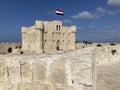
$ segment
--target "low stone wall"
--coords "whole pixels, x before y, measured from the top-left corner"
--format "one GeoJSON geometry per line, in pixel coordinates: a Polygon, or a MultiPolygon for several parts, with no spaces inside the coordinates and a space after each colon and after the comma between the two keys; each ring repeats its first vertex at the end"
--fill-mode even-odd
{"type": "Polygon", "coordinates": [[[83,49],[85,46],[85,44],[81,43],[76,43],[75,45],[76,49],[83,49]]]}
{"type": "Polygon", "coordinates": [[[0,55],[0,90],[93,90],[93,83],[95,82],[92,76],[94,76],[93,70],[94,70],[93,64],[94,64],[92,60],[93,53],[92,50],[90,52],[78,51],[65,53],[61,54],[51,55],[23,55],[8,54],[6,55],[0,55]]]}
{"type": "Polygon", "coordinates": [[[97,47],[95,51],[95,54],[96,64],[101,65],[112,64],[120,61],[120,46],[103,46],[101,47],[97,47]],[[117,51],[114,53],[112,53],[112,49],[113,50],[117,51]]]}
{"type": "Polygon", "coordinates": [[[8,49],[11,48],[12,48],[13,53],[15,50],[21,49],[22,46],[21,43],[1,43],[0,46],[0,54],[7,54],[8,53],[8,49]]]}
{"type": "MultiPolygon", "coordinates": [[[[119,79],[120,73],[119,74],[120,68],[120,45],[111,46],[107,44],[105,45],[104,45],[101,47],[97,47],[95,51],[95,56],[94,54],[96,63],[95,65],[96,67],[97,68],[93,69],[97,71],[94,73],[97,73],[96,76],[96,90],[119,90],[120,88],[120,77],[119,79]],[[112,50],[116,50],[116,52],[114,53],[112,53],[112,50]]],[[[94,74],[92,74],[94,75],[96,74],[94,74]]]]}

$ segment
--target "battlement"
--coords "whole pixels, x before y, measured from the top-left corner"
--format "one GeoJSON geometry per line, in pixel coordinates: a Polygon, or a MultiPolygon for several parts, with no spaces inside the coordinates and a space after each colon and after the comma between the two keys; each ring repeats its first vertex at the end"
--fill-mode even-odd
{"type": "Polygon", "coordinates": [[[20,28],[22,29],[21,32],[23,33],[27,31],[25,30],[29,30],[27,29],[29,28],[25,27],[20,28]]]}
{"type": "Polygon", "coordinates": [[[72,33],[76,33],[77,29],[77,27],[75,26],[71,26],[71,31],[72,33]]]}
{"type": "Polygon", "coordinates": [[[44,29],[44,26],[43,21],[37,20],[36,19],[35,24],[36,28],[39,29],[44,29]]]}

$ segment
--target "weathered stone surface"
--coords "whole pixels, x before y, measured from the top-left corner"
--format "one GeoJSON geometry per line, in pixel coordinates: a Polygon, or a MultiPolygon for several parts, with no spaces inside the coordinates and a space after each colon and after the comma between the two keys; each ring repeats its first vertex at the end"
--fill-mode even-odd
{"type": "Polygon", "coordinates": [[[33,90],[33,86],[32,83],[23,83],[19,84],[19,90],[33,90]]]}
{"type": "Polygon", "coordinates": [[[21,72],[20,70],[22,81],[25,82],[31,82],[33,78],[33,70],[32,72],[33,68],[32,64],[33,66],[33,61],[29,58],[25,59],[27,58],[25,58],[21,60],[20,63],[20,68],[21,72]]]}
{"type": "Polygon", "coordinates": [[[21,80],[20,73],[20,57],[18,56],[9,56],[6,58],[6,62],[7,76],[8,80],[9,80],[14,83],[15,83],[21,80]]]}
{"type": "Polygon", "coordinates": [[[97,48],[95,51],[95,59],[97,64],[101,65],[105,65],[118,62],[120,61],[120,47],[118,46],[110,46],[112,47],[108,46],[102,46],[104,47],[97,48]],[[112,54],[112,50],[116,50],[115,54],[114,55],[112,54]]]}
{"type": "Polygon", "coordinates": [[[53,62],[52,64],[51,62],[50,69],[50,74],[51,82],[54,83],[62,84],[66,84],[66,79],[65,66],[65,59],[63,58],[59,58],[58,60],[53,62]]]}
{"type": "Polygon", "coordinates": [[[71,67],[72,67],[72,74],[74,78],[73,79],[74,82],[76,83],[83,84],[92,85],[92,77],[91,79],[92,75],[91,68],[89,67],[90,66],[84,63],[73,63],[71,67]]]}
{"type": "Polygon", "coordinates": [[[0,90],[18,90],[18,84],[14,84],[8,81],[2,81],[4,82],[0,82],[0,90]]]}
{"type": "Polygon", "coordinates": [[[101,65],[97,67],[97,85],[96,90],[119,90],[120,88],[120,71],[119,73],[120,69],[120,63],[113,63],[115,64],[107,65],[101,65]]]}
{"type": "Polygon", "coordinates": [[[47,84],[40,84],[40,88],[38,89],[43,90],[55,90],[56,86],[47,84]]]}
{"type": "Polygon", "coordinates": [[[34,63],[33,71],[33,75],[34,81],[40,81],[44,82],[44,81],[46,77],[46,70],[47,66],[45,61],[37,60],[35,60],[34,63]]]}
{"type": "Polygon", "coordinates": [[[5,61],[3,56],[0,56],[1,57],[0,60],[0,80],[5,80],[5,72],[6,74],[5,69],[5,61]]]}
{"type": "Polygon", "coordinates": [[[0,54],[8,54],[8,48],[12,48],[12,52],[17,51],[21,49],[21,43],[0,43],[0,54]]]}
{"type": "Polygon", "coordinates": [[[26,54],[20,55],[16,54],[9,54],[5,56],[1,56],[0,58],[0,62],[1,62],[0,66],[1,72],[0,70],[1,75],[0,84],[0,90],[90,90],[91,87],[92,89],[93,81],[92,76],[93,72],[92,51],[92,49],[87,49],[90,50],[90,51],[86,53],[83,49],[82,53],[81,51],[77,51],[65,53],[59,53],[52,55],[42,55],[34,54],[30,55],[26,54]]]}
{"type": "Polygon", "coordinates": [[[59,59],[55,61],[52,63],[51,62],[50,69],[50,74],[51,82],[54,83],[62,84],[66,84],[66,79],[65,66],[65,59],[63,58],[59,58],[59,59]]]}

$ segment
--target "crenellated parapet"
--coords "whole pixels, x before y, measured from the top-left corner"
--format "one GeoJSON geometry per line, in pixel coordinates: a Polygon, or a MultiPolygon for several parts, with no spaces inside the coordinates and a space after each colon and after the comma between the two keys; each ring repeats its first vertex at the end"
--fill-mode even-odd
{"type": "Polygon", "coordinates": [[[76,33],[77,31],[77,27],[75,26],[71,26],[71,31],[72,33],[76,33]]]}
{"type": "Polygon", "coordinates": [[[37,20],[35,22],[35,28],[40,29],[42,29],[43,31],[44,27],[43,21],[37,20]]]}

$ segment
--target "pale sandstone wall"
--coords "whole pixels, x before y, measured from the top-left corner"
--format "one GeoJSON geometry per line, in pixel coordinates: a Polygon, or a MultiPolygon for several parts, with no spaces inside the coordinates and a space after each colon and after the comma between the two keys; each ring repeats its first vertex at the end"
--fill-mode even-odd
{"type": "MultiPolygon", "coordinates": [[[[95,51],[95,59],[94,59],[96,63],[95,65],[96,69],[95,67],[96,73],[95,71],[96,75],[96,81],[95,85],[96,84],[95,86],[96,90],[119,90],[120,88],[120,77],[119,79],[120,73],[119,74],[120,68],[120,46],[118,45],[114,46],[110,46],[110,44],[105,44],[101,47],[97,47],[95,51]],[[114,55],[110,52],[113,50],[116,50],[116,53],[114,55]]],[[[93,75],[95,75],[94,73],[93,75]]]]}
{"type": "Polygon", "coordinates": [[[93,74],[93,64],[92,59],[94,48],[90,49],[91,48],[85,50],[79,51],[71,52],[52,55],[13,55],[15,54],[1,55],[0,58],[0,90],[92,90],[94,81],[92,78],[93,74]],[[86,50],[90,51],[88,52],[86,52],[86,50]]]}
{"type": "Polygon", "coordinates": [[[21,48],[22,47],[21,43],[1,43],[0,46],[0,54],[7,54],[9,52],[6,50],[9,50],[7,49],[11,47],[13,52],[16,51],[14,50],[19,50],[19,46],[21,48]],[[16,48],[17,46],[17,49],[16,48]]]}
{"type": "Polygon", "coordinates": [[[31,51],[40,52],[38,53],[43,53],[43,30],[37,28],[37,25],[35,25],[33,26],[28,28],[26,27],[22,27],[22,50],[29,51],[30,50],[31,51]]]}
{"type": "Polygon", "coordinates": [[[75,45],[76,49],[81,49],[85,48],[85,44],[81,43],[76,43],[75,45]]]}
{"type": "Polygon", "coordinates": [[[75,49],[76,35],[77,28],[76,26],[66,27],[62,26],[62,22],[60,21],[39,21],[37,20],[33,26],[29,27],[22,27],[22,31],[21,29],[22,35],[22,49],[24,50],[37,52],[41,53],[46,52],[44,53],[50,52],[54,52],[58,50],[66,51],[71,50],[75,50],[76,48],[75,49]]]}
{"type": "MultiPolygon", "coordinates": [[[[62,22],[55,21],[49,22],[45,21],[47,22],[44,22],[44,51],[47,52],[52,52],[56,51],[56,46],[57,48],[56,44],[58,40],[61,44],[62,35],[61,34],[62,29],[61,31],[62,26],[62,22]],[[60,27],[60,31],[59,28],[56,27],[58,24],[60,27]]],[[[59,47],[60,49],[62,48],[60,47],[59,47]]]]}
{"type": "Polygon", "coordinates": [[[103,65],[115,63],[120,61],[120,46],[114,46],[106,45],[108,46],[97,47],[95,51],[95,55],[96,63],[99,65],[103,65]],[[112,50],[116,50],[115,54],[113,56],[112,51],[112,50]]]}

